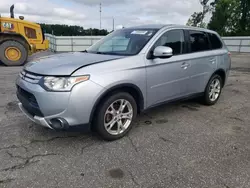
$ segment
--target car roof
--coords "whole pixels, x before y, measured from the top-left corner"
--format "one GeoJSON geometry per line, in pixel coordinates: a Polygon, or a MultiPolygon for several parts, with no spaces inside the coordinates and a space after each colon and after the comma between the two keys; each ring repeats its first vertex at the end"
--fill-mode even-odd
{"type": "Polygon", "coordinates": [[[159,30],[164,28],[165,29],[169,28],[184,29],[198,30],[201,31],[213,33],[217,33],[214,31],[203,28],[188,26],[184,25],[170,24],[150,24],[148,25],[143,25],[131,27],[128,28],[131,29],[157,29],[159,30]]]}

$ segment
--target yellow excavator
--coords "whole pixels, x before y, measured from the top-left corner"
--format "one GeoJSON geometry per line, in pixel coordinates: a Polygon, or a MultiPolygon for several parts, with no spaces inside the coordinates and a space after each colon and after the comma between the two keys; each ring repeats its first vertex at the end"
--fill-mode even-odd
{"type": "Polygon", "coordinates": [[[25,21],[23,16],[19,16],[19,19],[15,19],[14,12],[14,4],[10,8],[10,18],[0,16],[0,22],[1,26],[0,27],[0,61],[7,66],[19,66],[25,64],[29,55],[41,50],[45,50],[49,48],[49,41],[44,39],[45,37],[40,25],[32,22],[25,21]]]}

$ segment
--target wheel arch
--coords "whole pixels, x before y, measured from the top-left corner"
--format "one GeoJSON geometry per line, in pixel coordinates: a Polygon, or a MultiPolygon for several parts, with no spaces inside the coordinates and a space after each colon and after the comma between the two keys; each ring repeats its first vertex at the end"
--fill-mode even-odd
{"type": "Polygon", "coordinates": [[[206,88],[209,83],[210,79],[215,75],[217,74],[218,75],[222,78],[223,84],[222,82],[222,87],[224,87],[226,79],[226,74],[225,70],[221,69],[218,69],[212,73],[210,77],[208,77],[208,80],[204,83],[206,83],[205,87],[203,89],[204,93],[206,89],[206,88]]]}
{"type": "Polygon", "coordinates": [[[217,74],[218,75],[222,78],[223,84],[222,82],[222,87],[226,86],[225,85],[226,78],[226,74],[225,70],[221,69],[217,69],[219,70],[216,70],[212,76],[217,74]]]}
{"type": "Polygon", "coordinates": [[[119,84],[111,87],[108,89],[103,93],[99,96],[94,105],[91,111],[90,119],[90,123],[92,123],[93,119],[94,116],[98,107],[102,102],[104,100],[110,95],[113,94],[117,92],[126,92],[130,94],[135,100],[137,104],[137,108],[138,112],[141,112],[144,108],[144,98],[142,92],[139,87],[133,84],[129,83],[122,83],[124,84],[119,84]]]}

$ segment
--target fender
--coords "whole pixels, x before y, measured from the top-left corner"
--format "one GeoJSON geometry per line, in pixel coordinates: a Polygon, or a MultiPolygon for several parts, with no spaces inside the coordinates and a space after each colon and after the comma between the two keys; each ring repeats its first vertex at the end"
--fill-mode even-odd
{"type": "MultiPolygon", "coordinates": [[[[130,88],[136,91],[139,96],[139,104],[136,105],[139,105],[139,112],[143,110],[144,108],[144,98],[142,93],[139,87],[133,84],[129,83],[122,83],[124,84],[119,84],[108,89],[103,93],[99,96],[95,103],[93,108],[92,109],[90,117],[90,121],[89,122],[91,123],[93,119],[93,117],[97,107],[100,103],[102,99],[110,93],[112,93],[114,91],[120,90],[121,88],[121,91],[124,87],[129,88],[130,88]]],[[[138,101],[137,102],[138,104],[138,101]]]]}

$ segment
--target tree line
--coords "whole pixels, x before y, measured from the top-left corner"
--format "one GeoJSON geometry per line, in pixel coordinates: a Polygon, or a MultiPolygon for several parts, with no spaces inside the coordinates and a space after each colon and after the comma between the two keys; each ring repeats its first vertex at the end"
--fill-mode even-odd
{"type": "Polygon", "coordinates": [[[42,30],[43,28],[44,33],[48,33],[51,34],[58,36],[103,36],[108,34],[108,31],[104,29],[100,30],[95,28],[85,29],[83,27],[79,26],[74,26],[55,24],[46,24],[42,23],[41,25],[40,23],[42,30]]]}
{"type": "Polygon", "coordinates": [[[194,12],[188,20],[187,25],[191,26],[207,28],[213,30],[217,31],[220,35],[225,36],[250,36],[250,0],[215,0],[209,3],[208,4],[209,0],[199,0],[203,8],[202,12],[194,12]],[[212,14],[211,20],[207,23],[204,22],[204,18],[208,13],[212,14]]]}

